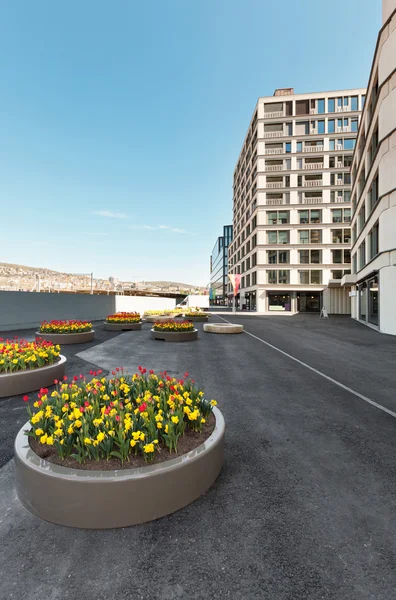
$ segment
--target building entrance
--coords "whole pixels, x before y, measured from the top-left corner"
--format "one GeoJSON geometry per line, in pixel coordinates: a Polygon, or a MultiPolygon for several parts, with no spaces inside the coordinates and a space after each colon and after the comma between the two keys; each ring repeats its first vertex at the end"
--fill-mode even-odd
{"type": "Polygon", "coordinates": [[[302,312],[319,313],[321,309],[321,292],[297,292],[297,308],[298,312],[302,312]]]}

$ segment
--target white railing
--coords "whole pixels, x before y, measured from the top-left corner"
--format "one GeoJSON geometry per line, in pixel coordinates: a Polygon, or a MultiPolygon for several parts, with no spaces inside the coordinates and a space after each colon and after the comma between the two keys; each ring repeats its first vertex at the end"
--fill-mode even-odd
{"type": "Polygon", "coordinates": [[[310,114],[312,115],[316,114],[316,110],[315,108],[311,108],[310,110],[310,114]]]}
{"type": "Polygon", "coordinates": [[[280,188],[284,187],[284,182],[282,181],[278,182],[267,182],[265,187],[273,189],[276,188],[280,188]]]}
{"type": "Polygon", "coordinates": [[[338,162],[337,164],[337,168],[343,168],[343,163],[342,162],[338,162]]]}
{"type": "Polygon", "coordinates": [[[304,146],[303,151],[306,152],[322,152],[323,150],[323,145],[318,145],[316,146],[304,146]]]}
{"type": "Polygon", "coordinates": [[[348,200],[344,200],[344,198],[342,197],[337,197],[336,199],[332,201],[331,199],[331,203],[342,203],[346,202],[346,203],[350,202],[348,200]]]}
{"type": "Polygon", "coordinates": [[[283,170],[283,164],[279,164],[281,165],[265,165],[265,171],[279,171],[283,170]]]}
{"type": "Polygon", "coordinates": [[[266,205],[273,206],[277,205],[286,204],[285,200],[284,198],[280,198],[278,199],[270,199],[266,200],[266,205]]]}
{"type": "Polygon", "coordinates": [[[303,186],[306,187],[318,187],[323,185],[322,180],[307,180],[303,182],[303,186]]]}
{"type": "Polygon", "coordinates": [[[283,148],[272,148],[270,149],[265,149],[265,154],[268,155],[281,154],[284,152],[283,148]]]}
{"type": "Polygon", "coordinates": [[[323,203],[323,198],[321,197],[313,197],[309,198],[303,198],[300,203],[303,204],[316,204],[323,203]]]}
{"type": "Polygon", "coordinates": [[[281,118],[285,116],[284,113],[284,111],[274,111],[272,112],[267,112],[269,113],[264,112],[264,118],[281,118]]]}
{"type": "Polygon", "coordinates": [[[337,148],[336,148],[339,152],[339,150],[343,150],[343,145],[341,144],[337,144],[337,148]]]}
{"type": "Polygon", "coordinates": [[[336,180],[335,181],[335,185],[344,185],[343,181],[338,179],[336,180]]]}
{"type": "Polygon", "coordinates": [[[323,163],[305,163],[304,165],[304,169],[312,170],[313,169],[323,169],[323,163]]]}
{"type": "Polygon", "coordinates": [[[266,138],[272,138],[283,137],[284,135],[283,129],[279,131],[274,131],[266,132],[264,131],[263,137],[266,138]]]}
{"type": "Polygon", "coordinates": [[[347,106],[336,107],[336,111],[337,113],[348,112],[351,110],[349,105],[345,105],[347,106]]]}

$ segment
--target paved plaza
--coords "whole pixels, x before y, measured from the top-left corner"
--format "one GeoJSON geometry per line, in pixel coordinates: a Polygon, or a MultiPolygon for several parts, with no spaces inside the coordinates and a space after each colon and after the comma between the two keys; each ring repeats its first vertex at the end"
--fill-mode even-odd
{"type": "MultiPolygon", "coordinates": [[[[343,316],[320,321],[316,315],[298,315],[292,318],[221,314],[211,320],[243,323],[246,332],[238,336],[205,334],[198,322],[199,341],[172,345],[150,339],[147,323],[140,332],[111,333],[103,330],[103,324],[95,324],[96,340],[89,344],[61,348],[68,359],[67,375],[77,375],[101,367],[106,373],[119,365],[134,372],[138,365],[180,376],[187,370],[218,404],[226,419],[225,465],[216,483],[203,497],[179,512],[149,524],[124,529],[101,531],[75,530],[43,522],[23,509],[16,498],[14,483],[13,444],[16,433],[27,420],[22,397],[0,400],[0,599],[5,600],[125,600],[208,600],[212,599],[253,600],[389,600],[395,597],[396,465],[396,339],[384,336],[343,316]]],[[[34,331],[10,332],[6,335],[32,336],[34,331]]]]}

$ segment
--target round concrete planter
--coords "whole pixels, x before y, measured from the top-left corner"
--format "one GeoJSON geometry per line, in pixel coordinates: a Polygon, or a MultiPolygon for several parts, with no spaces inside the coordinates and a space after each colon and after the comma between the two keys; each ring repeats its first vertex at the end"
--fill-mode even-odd
{"type": "Polygon", "coordinates": [[[77,344],[91,342],[94,338],[94,330],[89,331],[81,333],[70,334],[66,334],[46,333],[36,332],[36,336],[44,340],[53,342],[55,344],[65,345],[68,344],[77,344]]]}
{"type": "Polygon", "coordinates": [[[157,340],[165,341],[170,342],[183,342],[197,340],[198,338],[198,330],[194,329],[193,331],[179,332],[162,332],[151,329],[151,338],[157,340]]]}
{"type": "Polygon", "coordinates": [[[214,431],[202,445],[182,456],[161,463],[138,468],[110,471],[93,471],[74,469],[53,464],[35,455],[23,430],[31,429],[29,422],[20,430],[15,441],[15,467],[17,495],[22,505],[35,515],[49,522],[72,527],[95,529],[104,529],[129,526],[154,520],[179,510],[197,499],[211,487],[219,474],[223,464],[225,423],[220,411],[214,407],[216,422],[214,431]]]}
{"type": "Polygon", "coordinates": [[[190,316],[186,316],[186,320],[189,322],[207,322],[209,318],[208,316],[202,316],[198,317],[190,316]]]}
{"type": "Polygon", "coordinates": [[[243,325],[238,324],[218,323],[212,323],[208,324],[204,324],[203,329],[205,332],[221,334],[237,334],[243,332],[243,325]]]}
{"type": "Polygon", "coordinates": [[[111,323],[105,322],[104,324],[104,328],[105,330],[114,331],[125,331],[129,330],[132,331],[136,331],[141,330],[142,326],[142,322],[134,323],[111,323]]]}
{"type": "Polygon", "coordinates": [[[39,368],[0,375],[0,398],[22,394],[37,390],[53,385],[55,379],[61,380],[65,373],[66,358],[60,354],[60,360],[53,364],[39,368]]]}
{"type": "Polygon", "coordinates": [[[152,323],[159,322],[163,322],[167,321],[175,319],[174,318],[173,314],[172,316],[160,315],[156,316],[150,315],[144,316],[144,318],[146,322],[152,323]]]}

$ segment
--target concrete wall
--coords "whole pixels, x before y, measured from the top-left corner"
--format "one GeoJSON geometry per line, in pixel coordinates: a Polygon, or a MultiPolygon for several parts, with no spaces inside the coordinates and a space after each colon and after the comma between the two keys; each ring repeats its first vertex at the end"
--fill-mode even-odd
{"type": "Polygon", "coordinates": [[[153,297],[127,296],[116,296],[115,312],[123,311],[130,312],[134,311],[139,312],[142,314],[147,310],[154,310],[171,309],[175,307],[177,301],[173,298],[153,297]]]}
{"type": "Polygon", "coordinates": [[[351,299],[349,295],[350,288],[326,288],[323,292],[323,305],[326,309],[329,314],[338,314],[351,315],[351,299]]]}
{"type": "Polygon", "coordinates": [[[396,0],[382,0],[382,23],[384,24],[396,8],[396,0]]]}
{"type": "Polygon", "coordinates": [[[171,308],[175,307],[175,299],[170,298],[100,295],[78,294],[16,292],[6,291],[0,291],[0,331],[5,331],[37,327],[43,320],[62,319],[78,319],[94,321],[105,319],[107,315],[121,311],[136,311],[142,313],[146,310],[171,308]]]}

